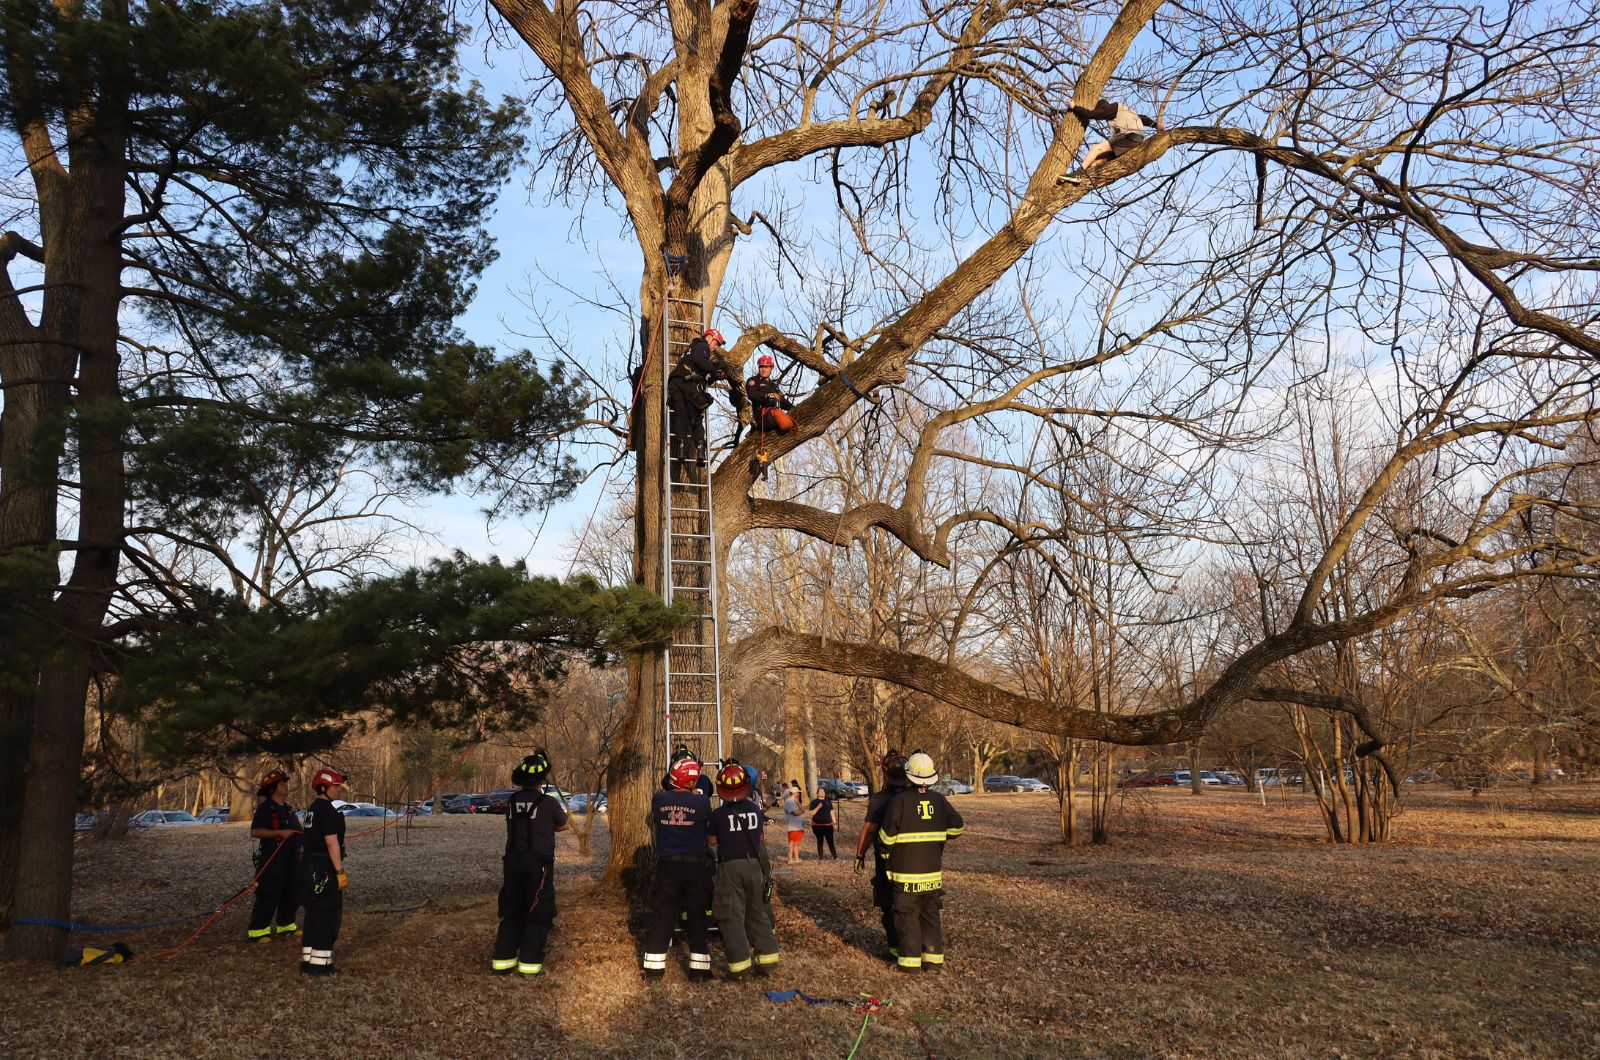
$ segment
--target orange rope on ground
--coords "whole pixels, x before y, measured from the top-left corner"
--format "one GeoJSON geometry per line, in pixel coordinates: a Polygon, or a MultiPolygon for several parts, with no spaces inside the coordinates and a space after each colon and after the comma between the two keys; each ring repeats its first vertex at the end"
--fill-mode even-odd
{"type": "Polygon", "coordinates": [[[242,897],[254,890],[259,880],[273,860],[288,844],[288,840],[283,838],[263,862],[260,868],[250,882],[219,906],[191,935],[178,945],[153,953],[133,958],[129,963],[138,963],[142,961],[173,955],[185,948],[203,933],[221,914],[242,897]]]}

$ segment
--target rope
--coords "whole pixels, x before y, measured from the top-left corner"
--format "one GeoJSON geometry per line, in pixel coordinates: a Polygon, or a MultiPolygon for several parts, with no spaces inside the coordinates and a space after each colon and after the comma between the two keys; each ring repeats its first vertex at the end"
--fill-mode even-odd
{"type": "Polygon", "coordinates": [[[221,914],[246,894],[254,890],[259,880],[276,857],[288,844],[288,840],[280,840],[263,862],[253,878],[247,884],[214,910],[200,927],[195,930],[190,936],[174,947],[133,959],[132,963],[174,955],[188,946],[212,925],[221,914]]]}
{"type": "Polygon", "coordinates": [[[863,1016],[862,1024],[854,1043],[845,1060],[852,1060],[856,1055],[864,1036],[871,1018],[871,1013],[869,1012],[863,1016]]]}
{"type": "Polygon", "coordinates": [[[188,916],[140,924],[87,924],[63,921],[50,918],[14,918],[9,921],[11,925],[32,925],[56,927],[71,932],[115,932],[136,931],[171,926],[192,921],[208,915],[205,912],[188,916]]]}

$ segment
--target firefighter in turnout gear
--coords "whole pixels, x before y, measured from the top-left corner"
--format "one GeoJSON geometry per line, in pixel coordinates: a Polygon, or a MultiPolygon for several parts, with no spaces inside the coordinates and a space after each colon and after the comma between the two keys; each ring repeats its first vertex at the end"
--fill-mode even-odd
{"type": "Polygon", "coordinates": [[[299,866],[302,825],[286,798],[287,774],[275,769],[264,778],[258,788],[258,804],[251,823],[250,836],[262,841],[254,858],[256,892],[247,936],[250,941],[267,941],[275,935],[295,934],[301,930],[295,920],[300,905],[299,866]]]}
{"type": "Polygon", "coordinates": [[[667,954],[675,924],[681,912],[686,914],[685,935],[689,945],[688,979],[701,982],[711,978],[706,916],[711,878],[708,866],[708,829],[711,812],[710,798],[696,790],[701,778],[701,765],[691,757],[676,761],[669,773],[672,790],[657,791],[653,794],[651,816],[655,831],[657,862],[653,916],[643,955],[643,970],[646,978],[659,978],[665,974],[667,954]]]}
{"type": "Polygon", "coordinates": [[[771,870],[763,836],[764,815],[752,797],[751,779],[742,766],[731,762],[718,773],[715,784],[723,803],[711,813],[708,837],[717,857],[715,903],[730,979],[746,979],[754,966],[756,974],[765,975],[781,959],[770,901],[771,870]]]}
{"type": "Polygon", "coordinates": [[[927,789],[939,778],[930,755],[918,751],[907,760],[905,770],[910,786],[890,803],[878,832],[888,851],[888,877],[891,884],[899,946],[897,970],[907,972],[941,968],[945,960],[940,912],[943,892],[942,855],[946,841],[962,834],[965,825],[960,815],[941,794],[927,789]]]}
{"type": "Polygon", "coordinates": [[[869,848],[873,851],[874,871],[871,880],[874,905],[879,909],[891,960],[899,957],[898,935],[896,930],[892,887],[888,875],[888,851],[879,832],[890,803],[909,786],[905,771],[906,758],[901,752],[890,750],[881,761],[884,778],[884,785],[873,793],[867,805],[863,827],[857,846],[855,871],[859,873],[864,866],[865,855],[869,848]]]}
{"type": "Polygon", "coordinates": [[[541,749],[526,757],[511,775],[518,789],[509,798],[506,817],[507,834],[503,865],[503,883],[499,893],[499,925],[492,958],[492,970],[497,974],[509,974],[513,969],[526,976],[542,975],[547,941],[557,912],[554,881],[555,835],[569,827],[567,810],[557,796],[545,793],[543,785],[551,767],[549,757],[541,749]]]}
{"type": "Polygon", "coordinates": [[[310,806],[311,822],[304,834],[301,867],[301,881],[305,898],[305,926],[300,967],[301,972],[314,975],[335,975],[333,948],[339,933],[342,916],[342,895],[349,881],[344,870],[345,818],[332,804],[342,794],[346,776],[335,769],[322,768],[312,777],[312,786],[317,796],[310,806]]]}
{"type": "Polygon", "coordinates": [[[712,402],[709,388],[714,381],[727,383],[729,401],[736,411],[745,408],[746,399],[736,375],[716,359],[716,353],[723,347],[724,338],[717,329],[708,328],[693,341],[670,372],[668,380],[668,401],[670,416],[671,457],[675,460],[705,464],[707,456],[705,414],[712,402]]]}

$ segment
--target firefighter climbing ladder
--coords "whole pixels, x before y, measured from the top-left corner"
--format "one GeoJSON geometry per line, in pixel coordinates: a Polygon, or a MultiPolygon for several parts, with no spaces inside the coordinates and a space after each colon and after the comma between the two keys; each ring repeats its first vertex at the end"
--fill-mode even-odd
{"type": "Polygon", "coordinates": [[[663,713],[666,757],[679,745],[687,746],[702,761],[720,758],[723,746],[720,701],[719,615],[715,531],[711,507],[710,468],[693,460],[670,460],[670,408],[666,407],[668,375],[704,327],[705,307],[701,300],[678,297],[676,284],[669,280],[661,330],[663,425],[662,450],[668,456],[663,483],[663,566],[668,604],[687,599],[698,617],[680,627],[665,652],[663,713]]]}

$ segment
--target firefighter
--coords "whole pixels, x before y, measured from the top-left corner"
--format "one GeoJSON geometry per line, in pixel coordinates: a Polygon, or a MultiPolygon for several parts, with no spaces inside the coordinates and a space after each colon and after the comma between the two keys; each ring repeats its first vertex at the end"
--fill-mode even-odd
{"type": "Polygon", "coordinates": [[[874,870],[871,880],[874,906],[879,909],[891,960],[898,960],[899,952],[893,902],[893,893],[888,876],[887,848],[878,832],[890,803],[908,787],[905,769],[906,757],[898,751],[890,750],[881,761],[885,782],[869,799],[865,813],[865,818],[856,853],[855,871],[858,875],[862,870],[867,849],[873,850],[874,870]]]}
{"type": "Polygon", "coordinates": [[[930,756],[918,750],[906,760],[905,771],[909,786],[889,803],[878,833],[887,849],[888,877],[892,889],[898,944],[897,971],[914,973],[926,968],[940,970],[945,961],[940,912],[943,892],[942,855],[946,841],[963,833],[964,821],[943,795],[928,789],[939,777],[930,756]]]}
{"type": "Polygon", "coordinates": [[[342,895],[349,882],[344,867],[345,819],[332,804],[342,793],[346,776],[333,768],[322,768],[312,777],[312,787],[317,796],[310,806],[311,820],[303,836],[301,882],[305,899],[305,925],[300,971],[312,975],[334,975],[333,948],[339,933],[342,915],[342,895]]]}
{"type": "Polygon", "coordinates": [[[715,902],[730,979],[737,980],[748,978],[753,966],[756,974],[765,976],[780,958],[771,906],[771,868],[764,841],[765,816],[752,797],[752,779],[743,766],[731,762],[717,774],[716,786],[723,803],[711,813],[708,838],[715,850],[717,861],[715,902]]]}
{"type": "Polygon", "coordinates": [[[675,923],[681,913],[686,914],[685,934],[689,944],[688,977],[692,982],[711,978],[706,915],[712,878],[708,869],[708,827],[711,814],[710,798],[696,790],[701,777],[701,764],[691,757],[678,760],[668,773],[672,789],[653,793],[651,814],[655,832],[657,865],[653,916],[643,955],[644,977],[657,980],[665,974],[667,954],[675,923]]]}
{"type": "Polygon", "coordinates": [[[506,820],[507,836],[503,864],[503,883],[499,895],[499,924],[492,960],[492,972],[508,975],[514,968],[521,975],[535,976],[543,973],[545,946],[557,912],[554,882],[555,835],[568,829],[568,812],[558,797],[544,792],[544,782],[550,770],[550,760],[542,749],[525,757],[512,773],[512,781],[519,789],[509,797],[506,820]]]}
{"type": "Polygon", "coordinates": [[[717,329],[707,328],[692,343],[670,372],[668,382],[668,402],[671,419],[671,455],[674,460],[697,463],[703,466],[707,461],[705,412],[712,402],[708,387],[714,382],[726,381],[730,402],[737,411],[745,408],[745,397],[735,374],[719,362],[715,356],[725,342],[717,329]]]}
{"type": "Polygon", "coordinates": [[[256,892],[247,937],[251,941],[267,941],[275,935],[296,934],[301,932],[295,918],[300,905],[299,870],[302,824],[285,796],[289,777],[279,769],[264,776],[257,792],[258,804],[251,823],[250,836],[261,841],[254,858],[256,892]]]}
{"type": "Polygon", "coordinates": [[[795,427],[794,420],[788,414],[793,408],[793,403],[781,392],[773,375],[776,360],[769,354],[762,354],[757,360],[758,374],[748,379],[745,384],[745,393],[750,402],[758,430],[785,433],[795,427]]]}

